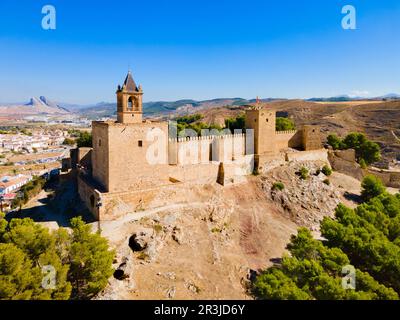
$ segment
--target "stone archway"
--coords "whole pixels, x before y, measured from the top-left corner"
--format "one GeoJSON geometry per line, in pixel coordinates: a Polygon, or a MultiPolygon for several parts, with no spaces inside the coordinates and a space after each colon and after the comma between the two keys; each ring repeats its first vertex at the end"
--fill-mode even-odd
{"type": "Polygon", "coordinates": [[[95,205],[95,199],[94,195],[91,195],[90,198],[90,204],[93,209],[95,205]]]}
{"type": "Polygon", "coordinates": [[[131,96],[128,99],[128,103],[127,107],[128,111],[133,111],[135,107],[135,97],[131,96]]]}

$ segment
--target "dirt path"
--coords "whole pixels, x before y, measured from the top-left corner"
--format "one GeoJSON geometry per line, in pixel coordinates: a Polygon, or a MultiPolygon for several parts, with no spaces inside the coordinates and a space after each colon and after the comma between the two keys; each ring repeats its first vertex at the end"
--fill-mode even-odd
{"type": "Polygon", "coordinates": [[[107,299],[250,299],[244,286],[250,270],[262,269],[272,264],[271,259],[281,257],[291,234],[296,232],[298,226],[278,213],[266,200],[262,190],[257,183],[258,178],[249,176],[248,183],[224,187],[215,184],[200,188],[196,187],[187,191],[188,199],[195,200],[197,194],[197,201],[181,203],[174,203],[174,198],[169,205],[131,214],[115,221],[101,223],[102,235],[107,237],[112,245],[117,251],[117,264],[128,256],[132,264],[132,272],[129,281],[110,280],[111,284],[108,288],[107,299]],[[150,230],[151,238],[149,245],[151,258],[142,260],[139,253],[133,253],[128,246],[130,235],[144,229],[150,230]],[[179,242],[175,238],[176,230],[179,230],[179,242]]]}
{"type": "MultiPolygon", "coordinates": [[[[106,237],[112,241],[118,241],[124,238],[123,233],[117,231],[119,230],[128,224],[131,224],[141,219],[146,217],[150,217],[158,213],[172,210],[177,211],[187,209],[204,208],[207,204],[200,202],[195,203],[186,203],[172,204],[159,207],[129,214],[116,220],[110,221],[105,221],[101,222],[101,227],[102,235],[106,237]]],[[[95,222],[91,224],[94,230],[97,230],[98,222],[95,222]]]]}
{"type": "Polygon", "coordinates": [[[399,142],[400,142],[400,138],[398,138],[398,137],[392,129],[391,132],[395,139],[399,142]]]}
{"type": "MultiPolygon", "coordinates": [[[[72,182],[66,182],[60,185],[56,181],[47,186],[48,190],[43,190],[36,196],[30,200],[22,208],[22,212],[18,215],[21,217],[27,217],[32,219],[37,222],[55,222],[58,226],[67,227],[70,225],[70,219],[75,216],[80,215],[82,212],[76,209],[77,196],[75,187],[72,182]]],[[[85,221],[93,221],[93,219],[84,216],[85,221]]]]}

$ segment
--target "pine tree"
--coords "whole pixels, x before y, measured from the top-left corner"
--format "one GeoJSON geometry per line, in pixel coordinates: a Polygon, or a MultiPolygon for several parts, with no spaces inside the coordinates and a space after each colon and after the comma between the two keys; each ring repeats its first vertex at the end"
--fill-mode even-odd
{"type": "Polygon", "coordinates": [[[87,299],[91,298],[100,291],[105,288],[109,277],[113,275],[112,263],[114,256],[114,251],[110,251],[107,240],[101,237],[99,233],[91,233],[91,227],[85,224],[80,217],[71,219],[72,231],[73,229],[69,258],[70,266],[69,279],[73,287],[73,297],[79,299],[87,299]]]}

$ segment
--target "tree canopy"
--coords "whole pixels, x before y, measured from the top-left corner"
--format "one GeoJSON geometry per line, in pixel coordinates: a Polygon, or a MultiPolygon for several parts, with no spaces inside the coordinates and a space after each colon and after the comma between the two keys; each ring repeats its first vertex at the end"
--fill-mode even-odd
{"type": "Polygon", "coordinates": [[[63,142],[63,145],[67,145],[71,146],[75,144],[75,140],[70,138],[65,138],[63,142]]]}
{"type": "Polygon", "coordinates": [[[382,300],[399,299],[400,285],[400,194],[391,195],[384,191],[376,193],[375,197],[367,197],[364,202],[353,210],[340,203],[336,209],[335,214],[336,219],[325,217],[321,224],[321,234],[324,240],[316,240],[307,228],[299,228],[297,236],[292,236],[287,248],[291,256],[284,256],[281,263],[264,270],[255,280],[252,287],[253,293],[256,297],[264,299],[288,299],[347,300],[351,299],[374,300],[382,300]],[[342,271],[345,266],[353,266],[355,274],[355,290],[348,289],[342,285],[343,275],[342,271]]]}
{"type": "Polygon", "coordinates": [[[386,189],[385,188],[385,187],[380,179],[372,175],[367,175],[363,180],[361,185],[362,189],[361,195],[363,199],[367,201],[384,193],[386,189]]]}
{"type": "Polygon", "coordinates": [[[78,148],[83,147],[92,147],[92,134],[86,131],[79,131],[79,135],[76,141],[77,145],[78,148]]]}
{"type": "Polygon", "coordinates": [[[327,143],[335,150],[355,149],[356,154],[356,158],[359,163],[364,163],[368,165],[380,160],[381,157],[380,148],[378,144],[367,139],[363,133],[350,133],[343,139],[339,138],[336,134],[332,134],[328,135],[327,139],[327,143]]]}
{"type": "Polygon", "coordinates": [[[245,113],[241,114],[236,117],[232,117],[225,119],[225,127],[229,129],[232,132],[234,132],[234,130],[241,130],[245,129],[245,113]]]}
{"type": "MultiPolygon", "coordinates": [[[[225,127],[232,131],[236,129],[245,129],[245,125],[246,115],[243,113],[236,116],[238,117],[233,117],[225,119],[225,127]]],[[[275,127],[276,131],[285,131],[294,130],[296,129],[295,124],[292,119],[287,118],[283,117],[276,117],[276,122],[275,127]]]]}
{"type": "Polygon", "coordinates": [[[178,133],[184,132],[184,130],[191,130],[195,131],[197,135],[201,135],[201,130],[210,130],[214,129],[219,130],[223,129],[219,125],[209,124],[199,121],[205,117],[201,114],[194,114],[192,115],[182,116],[175,119],[177,123],[177,129],[178,133]]]}
{"type": "Polygon", "coordinates": [[[57,299],[61,300],[78,298],[85,299],[90,298],[105,287],[108,279],[112,274],[112,261],[115,253],[109,249],[107,241],[98,234],[91,233],[90,226],[84,224],[81,218],[75,218],[72,222],[72,235],[62,228],[52,232],[29,219],[12,219],[9,223],[4,219],[4,215],[0,213],[0,299],[19,299],[42,300],[57,299]],[[54,272],[54,286],[46,286],[48,271],[54,272]]]}
{"type": "Polygon", "coordinates": [[[294,123],[292,119],[287,118],[283,117],[276,117],[276,131],[284,131],[295,130],[296,128],[294,123]]]}
{"type": "Polygon", "coordinates": [[[73,295],[77,298],[90,298],[103,289],[107,284],[108,279],[113,273],[112,264],[114,256],[114,252],[109,250],[107,240],[103,238],[97,233],[91,233],[90,226],[85,224],[80,218],[72,218],[71,223],[73,232],[71,239],[71,244],[69,252],[70,270],[68,278],[73,285],[73,295]]]}

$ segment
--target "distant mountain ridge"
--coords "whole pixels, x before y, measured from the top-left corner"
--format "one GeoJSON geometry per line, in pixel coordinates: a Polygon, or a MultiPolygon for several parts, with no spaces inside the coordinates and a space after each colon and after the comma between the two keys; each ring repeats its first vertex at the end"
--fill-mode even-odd
{"type": "Polygon", "coordinates": [[[323,97],[306,99],[306,101],[317,102],[344,102],[349,101],[368,100],[372,100],[370,101],[377,100],[395,100],[400,99],[400,95],[395,93],[391,93],[382,96],[365,98],[367,97],[357,97],[346,95],[342,95],[331,97],[323,97]]]}
{"type": "MultiPolygon", "coordinates": [[[[76,113],[91,119],[96,119],[104,117],[112,117],[116,115],[116,102],[101,102],[94,104],[83,105],[67,103],[56,103],[43,96],[38,97],[32,97],[28,103],[20,103],[0,105],[0,114],[32,115],[39,114],[63,114],[76,113]]],[[[164,116],[171,114],[183,114],[197,112],[214,108],[229,106],[237,106],[256,103],[256,99],[246,99],[238,97],[234,98],[220,98],[205,100],[183,99],[175,101],[153,101],[143,103],[144,114],[151,117],[164,116]]],[[[400,99],[400,95],[395,93],[391,93],[383,96],[372,98],[354,97],[347,95],[343,95],[332,97],[318,97],[302,100],[310,102],[341,102],[363,100],[395,100],[400,99]]],[[[266,98],[258,100],[262,102],[271,102],[279,100],[283,101],[289,99],[266,98]]]]}
{"type": "Polygon", "coordinates": [[[30,98],[29,102],[25,104],[11,104],[0,106],[0,114],[25,115],[51,114],[68,114],[71,112],[65,108],[50,100],[44,96],[40,96],[39,98],[35,97],[30,98]]]}
{"type": "MultiPolygon", "coordinates": [[[[237,106],[256,103],[256,99],[246,99],[238,97],[233,98],[220,98],[205,100],[183,99],[175,101],[153,101],[143,103],[144,115],[155,117],[160,116],[167,116],[170,114],[183,114],[197,112],[214,108],[226,106],[237,106]]],[[[81,114],[89,118],[94,119],[100,117],[109,117],[116,116],[116,103],[108,102],[101,102],[96,104],[87,106],[82,106],[74,109],[73,111],[81,114]]],[[[320,101],[333,102],[351,101],[362,100],[366,100],[365,98],[357,97],[351,97],[347,95],[342,95],[334,97],[305,99],[305,101],[316,102],[320,101]]],[[[400,95],[394,94],[389,94],[381,97],[369,98],[372,100],[395,99],[400,98],[400,95]]],[[[279,98],[264,98],[259,100],[262,102],[271,102],[279,100],[283,101],[289,99],[279,98]]]]}
{"type": "MultiPolygon", "coordinates": [[[[251,100],[240,98],[215,98],[217,99],[203,100],[184,99],[175,101],[156,101],[143,103],[144,114],[148,116],[166,116],[169,114],[184,114],[190,112],[206,110],[219,107],[228,106],[237,106],[255,103],[256,99],[251,99],[251,100]]],[[[116,116],[116,103],[103,102],[95,105],[88,106],[79,108],[74,110],[89,118],[116,116]]],[[[283,99],[273,99],[270,98],[266,99],[260,99],[260,101],[266,102],[278,100],[285,100],[283,99]]]]}
{"type": "MultiPolygon", "coordinates": [[[[234,98],[219,98],[207,100],[201,100],[185,99],[174,101],[156,101],[143,103],[143,107],[145,115],[150,116],[166,116],[170,114],[182,114],[194,112],[199,112],[213,108],[228,106],[237,106],[256,103],[256,99],[246,99],[238,97],[234,98]]],[[[78,112],[90,118],[94,118],[100,116],[104,117],[115,116],[116,114],[116,103],[103,102],[87,107],[83,107],[76,110],[78,112]]],[[[383,100],[400,99],[400,95],[396,94],[389,94],[384,96],[373,98],[351,97],[347,95],[342,95],[334,97],[305,99],[304,101],[315,102],[341,102],[363,100],[383,100]]],[[[279,100],[283,101],[289,99],[279,98],[265,98],[258,100],[262,102],[271,102],[279,100]]]]}

